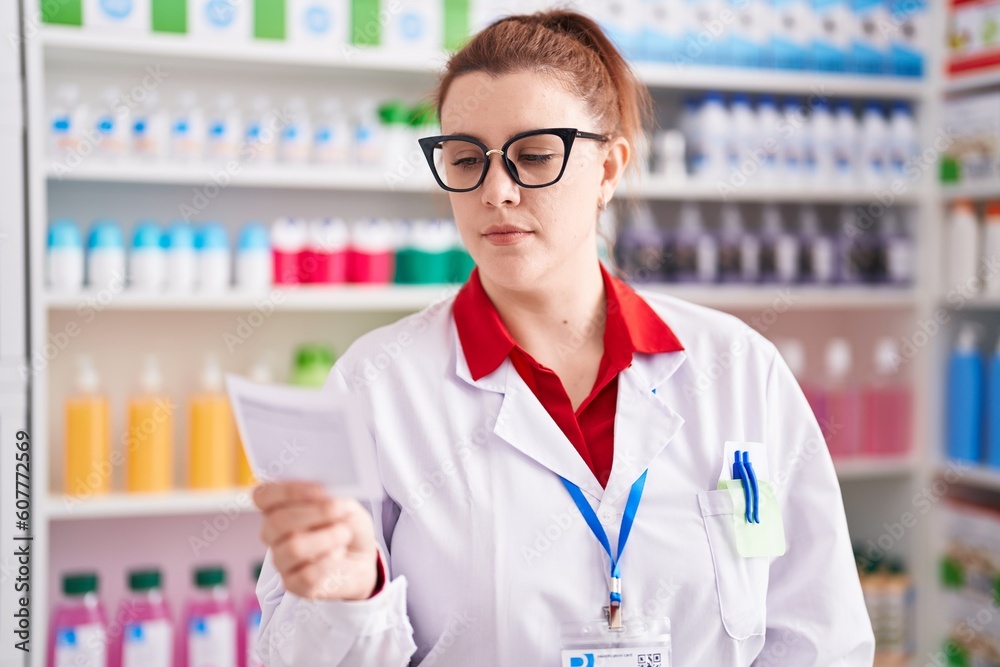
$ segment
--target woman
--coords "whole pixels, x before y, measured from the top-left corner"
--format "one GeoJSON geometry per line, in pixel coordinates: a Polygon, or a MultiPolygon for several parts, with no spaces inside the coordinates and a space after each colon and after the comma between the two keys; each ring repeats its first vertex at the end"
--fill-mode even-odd
{"type": "MultiPolygon", "coordinates": [[[[853,561],[838,483],[819,428],[792,375],[773,347],[731,316],[659,294],[639,294],[603,270],[596,251],[596,222],[629,165],[649,102],[624,61],[593,21],[572,11],[553,11],[506,18],[491,25],[451,58],[437,93],[443,135],[420,141],[439,184],[448,191],[459,230],[478,267],[456,297],[362,337],[337,361],[326,390],[349,392],[360,401],[376,448],[385,497],[367,507],[305,483],[266,483],[254,491],[269,551],[257,590],[263,609],[258,649],[267,665],[592,665],[598,649],[572,653],[585,622],[603,639],[670,619],[673,665],[872,665],[874,643],[853,561]]],[[[657,652],[666,645],[662,632],[647,635],[657,652]]],[[[628,664],[657,664],[653,652],[628,664]]]]}

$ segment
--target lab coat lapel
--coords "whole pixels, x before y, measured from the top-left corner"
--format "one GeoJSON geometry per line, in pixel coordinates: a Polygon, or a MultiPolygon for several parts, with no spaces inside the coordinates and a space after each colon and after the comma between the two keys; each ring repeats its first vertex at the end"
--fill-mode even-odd
{"type": "Polygon", "coordinates": [[[664,402],[660,394],[654,393],[654,389],[661,387],[685,360],[687,352],[680,351],[653,355],[637,355],[631,366],[621,372],[618,377],[618,396],[615,423],[614,460],[602,504],[612,503],[629,491],[630,487],[675,436],[685,421],[680,414],[664,402]]]}

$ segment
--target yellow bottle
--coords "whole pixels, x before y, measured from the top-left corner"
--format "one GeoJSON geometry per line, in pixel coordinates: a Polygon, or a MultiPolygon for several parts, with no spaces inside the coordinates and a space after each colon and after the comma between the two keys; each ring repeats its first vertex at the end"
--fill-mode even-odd
{"type": "MultiPolygon", "coordinates": [[[[251,486],[257,484],[257,480],[251,468],[243,446],[242,440],[237,430],[236,436],[237,484],[241,486],[251,486]]],[[[267,384],[272,382],[272,375],[269,366],[265,360],[261,360],[252,369],[249,377],[252,381],[263,384],[267,384]]]]}
{"type": "Polygon", "coordinates": [[[168,396],[162,394],[162,379],[156,358],[151,356],[147,360],[140,381],[140,393],[129,401],[127,431],[125,440],[126,456],[126,490],[133,493],[164,492],[173,488],[173,408],[168,396]]]}
{"type": "Polygon", "coordinates": [[[218,489],[232,487],[234,480],[234,458],[233,419],[228,400],[223,390],[222,372],[215,358],[209,358],[203,372],[201,393],[192,396],[189,405],[189,430],[188,475],[189,487],[193,489],[218,489]]]}
{"type": "Polygon", "coordinates": [[[109,403],[106,396],[99,392],[99,378],[89,357],[84,356],[79,359],[77,382],[78,394],[67,399],[65,410],[65,442],[64,459],[65,469],[64,492],[69,495],[81,497],[108,493],[111,489],[113,472],[110,461],[109,403]]]}

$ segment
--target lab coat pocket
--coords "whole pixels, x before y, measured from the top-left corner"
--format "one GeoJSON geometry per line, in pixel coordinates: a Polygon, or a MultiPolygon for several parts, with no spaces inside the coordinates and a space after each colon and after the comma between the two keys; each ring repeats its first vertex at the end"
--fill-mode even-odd
{"type": "Polygon", "coordinates": [[[734,503],[729,491],[723,489],[699,493],[698,497],[712,558],[723,625],[727,633],[734,639],[741,640],[765,633],[766,613],[766,597],[770,559],[765,557],[744,557],[739,554],[733,526],[734,503]]]}

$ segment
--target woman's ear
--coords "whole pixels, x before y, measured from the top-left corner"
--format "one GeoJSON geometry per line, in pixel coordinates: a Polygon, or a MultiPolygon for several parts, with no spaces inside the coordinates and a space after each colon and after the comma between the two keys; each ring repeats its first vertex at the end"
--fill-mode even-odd
{"type": "Polygon", "coordinates": [[[606,204],[610,202],[623,176],[631,158],[631,146],[626,138],[618,136],[611,139],[606,149],[601,186],[601,195],[599,199],[603,200],[606,204]]]}

